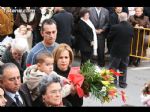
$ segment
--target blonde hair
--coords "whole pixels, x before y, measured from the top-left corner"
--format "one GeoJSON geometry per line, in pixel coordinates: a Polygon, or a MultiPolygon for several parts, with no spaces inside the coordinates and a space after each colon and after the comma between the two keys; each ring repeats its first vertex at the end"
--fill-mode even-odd
{"type": "Polygon", "coordinates": [[[137,10],[138,8],[142,10],[143,12],[144,8],[142,7],[135,7],[134,10],[137,10]]]}
{"type": "Polygon", "coordinates": [[[54,63],[57,64],[57,62],[61,53],[66,50],[69,52],[70,59],[70,63],[71,65],[74,59],[74,55],[72,50],[70,46],[66,44],[62,43],[64,44],[59,44],[59,46],[55,49],[53,53],[54,59],[54,63]]]}

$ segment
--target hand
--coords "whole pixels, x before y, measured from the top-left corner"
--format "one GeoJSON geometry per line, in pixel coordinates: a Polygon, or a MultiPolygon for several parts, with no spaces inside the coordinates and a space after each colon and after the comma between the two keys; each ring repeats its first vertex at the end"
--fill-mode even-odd
{"type": "Polygon", "coordinates": [[[75,85],[74,87],[73,83],[71,83],[71,93],[73,96],[76,92],[75,85]]]}
{"type": "Polygon", "coordinates": [[[6,103],[0,100],[0,107],[5,107],[6,103]]]}
{"type": "Polygon", "coordinates": [[[64,79],[64,82],[68,84],[70,84],[70,80],[66,79],[64,79]]]}
{"type": "Polygon", "coordinates": [[[138,28],[139,28],[139,24],[137,24],[133,27],[138,28]]]}
{"type": "Polygon", "coordinates": [[[98,34],[100,34],[105,30],[101,29],[97,29],[96,32],[98,34]]]}
{"type": "Polygon", "coordinates": [[[94,45],[94,41],[91,41],[91,46],[93,46],[94,45]]]}
{"type": "Polygon", "coordinates": [[[27,29],[30,31],[34,31],[33,30],[31,25],[27,25],[27,29]]]}

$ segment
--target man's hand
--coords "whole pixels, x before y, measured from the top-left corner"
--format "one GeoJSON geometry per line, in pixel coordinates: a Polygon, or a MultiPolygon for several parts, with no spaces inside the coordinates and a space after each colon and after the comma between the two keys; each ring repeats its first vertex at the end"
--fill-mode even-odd
{"type": "Polygon", "coordinates": [[[91,41],[91,46],[94,46],[94,41],[91,41]]]}
{"type": "Polygon", "coordinates": [[[101,29],[97,29],[96,32],[96,34],[100,34],[105,30],[101,29]]]}

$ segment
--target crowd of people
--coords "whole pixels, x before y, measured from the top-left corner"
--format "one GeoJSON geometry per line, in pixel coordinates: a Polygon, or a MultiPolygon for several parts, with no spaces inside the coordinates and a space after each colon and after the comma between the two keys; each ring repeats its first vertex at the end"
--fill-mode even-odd
{"type": "MultiPolygon", "coordinates": [[[[68,106],[77,107],[81,107],[83,104],[83,98],[78,97],[75,85],[67,79],[74,59],[75,53],[80,52],[81,54],[81,66],[88,60],[96,64],[100,67],[105,67],[105,44],[107,41],[107,53],[110,54],[109,69],[119,70],[124,75],[119,77],[119,81],[117,81],[117,77],[115,77],[114,85],[118,83],[121,88],[127,88],[127,83],[126,79],[127,75],[127,68],[129,63],[136,65],[140,62],[139,58],[134,58],[130,57],[130,48],[132,38],[135,38],[135,34],[134,27],[143,28],[149,28],[150,26],[148,9],[141,7],[130,8],[128,7],[0,7],[0,47],[5,49],[1,52],[0,79],[0,106],[14,107],[33,106],[56,107],[68,106]],[[97,57],[95,62],[95,57],[97,57]]],[[[147,89],[144,89],[141,97],[143,104],[150,107],[150,90],[149,84],[146,84],[147,89]]]]}

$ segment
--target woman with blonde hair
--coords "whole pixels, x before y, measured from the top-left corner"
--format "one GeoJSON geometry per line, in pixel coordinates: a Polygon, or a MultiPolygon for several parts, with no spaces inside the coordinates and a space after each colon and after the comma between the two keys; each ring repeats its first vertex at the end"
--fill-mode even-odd
{"type": "MultiPolygon", "coordinates": [[[[59,44],[59,46],[55,49],[53,53],[54,57],[54,71],[58,73],[56,74],[58,74],[67,78],[71,68],[71,66],[74,60],[74,55],[72,50],[70,46],[66,44],[59,44]]],[[[83,98],[79,98],[79,96],[75,93],[70,94],[69,96],[65,97],[72,105],[74,108],[74,106],[77,107],[81,107],[83,103],[83,98]]]]}

